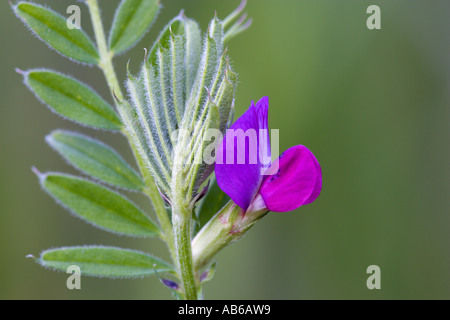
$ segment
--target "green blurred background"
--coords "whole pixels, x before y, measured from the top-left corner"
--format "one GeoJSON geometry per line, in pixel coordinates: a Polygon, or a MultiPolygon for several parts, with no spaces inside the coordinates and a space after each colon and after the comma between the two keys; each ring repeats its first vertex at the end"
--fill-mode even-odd
{"type": "MultiPolygon", "coordinates": [[[[323,192],[316,202],[291,213],[269,214],[240,241],[219,254],[216,278],[204,287],[207,299],[450,299],[450,294],[450,172],[449,131],[450,107],[450,1],[438,0],[357,1],[249,0],[247,11],[255,21],[251,29],[232,41],[229,46],[235,70],[241,75],[237,96],[237,113],[241,114],[252,100],[268,94],[271,103],[269,127],[280,129],[281,151],[297,144],[307,145],[315,154],[323,168],[323,192]],[[370,31],[366,28],[366,8],[372,4],[380,5],[382,12],[382,30],[370,31]],[[369,291],[366,286],[366,267],[374,264],[381,267],[381,290],[369,291]]],[[[68,213],[43,192],[30,168],[35,165],[41,171],[56,170],[75,173],[44,141],[44,136],[56,128],[67,128],[84,132],[114,145],[128,160],[133,161],[124,137],[81,128],[60,118],[38,102],[23,84],[14,68],[48,67],[70,74],[88,83],[111,101],[99,69],[80,66],[63,58],[33,36],[14,15],[6,1],[0,1],[1,58],[0,63],[0,178],[0,299],[165,299],[171,296],[155,277],[142,280],[114,280],[83,278],[81,291],[69,291],[66,287],[67,275],[43,269],[25,256],[53,247],[87,244],[101,244],[140,249],[167,258],[165,245],[159,240],[137,240],[114,236],[91,227],[68,213]]],[[[197,19],[204,31],[215,10],[222,19],[238,5],[239,0],[163,0],[164,8],[152,30],[138,46],[116,60],[117,72],[123,76],[127,60],[131,57],[131,67],[135,72],[144,56],[142,48],[150,46],[159,30],[184,7],[187,16],[197,19]]],[[[82,27],[92,34],[87,8],[74,0],[38,0],[62,13],[72,4],[82,5],[82,27]]],[[[101,0],[106,27],[109,28],[117,1],[101,0]]],[[[150,206],[143,198],[132,197],[151,212],[150,206]]]]}

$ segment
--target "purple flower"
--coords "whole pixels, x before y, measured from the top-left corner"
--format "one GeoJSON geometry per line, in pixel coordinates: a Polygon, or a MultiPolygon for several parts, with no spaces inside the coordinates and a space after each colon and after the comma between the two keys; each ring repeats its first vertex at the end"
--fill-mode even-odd
{"type": "Polygon", "coordinates": [[[264,208],[276,212],[284,212],[294,210],[303,205],[311,203],[319,196],[322,186],[322,177],[320,165],[310,150],[301,145],[295,146],[287,150],[276,160],[272,163],[265,161],[271,157],[268,130],[268,97],[263,97],[255,106],[253,102],[249,108],[231,127],[227,132],[217,154],[215,169],[218,186],[237,204],[246,212],[252,204],[251,210],[264,208]],[[243,158],[245,154],[245,162],[243,158]]]}

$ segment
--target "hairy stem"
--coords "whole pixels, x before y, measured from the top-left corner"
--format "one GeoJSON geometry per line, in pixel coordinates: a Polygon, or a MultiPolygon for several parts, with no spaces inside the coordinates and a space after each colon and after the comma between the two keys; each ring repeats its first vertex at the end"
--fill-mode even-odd
{"type": "Polygon", "coordinates": [[[97,45],[100,57],[100,61],[99,66],[102,70],[104,74],[108,84],[110,90],[119,100],[123,100],[124,97],[119,84],[112,62],[113,54],[109,51],[103,26],[102,22],[99,8],[97,0],[86,0],[87,5],[88,5],[92,22],[96,40],[97,45]]]}
{"type": "Polygon", "coordinates": [[[196,270],[199,270],[206,266],[211,260],[213,256],[239,237],[239,233],[233,233],[233,228],[238,216],[241,212],[240,208],[230,201],[205,225],[192,241],[193,259],[194,265],[196,270]]]}
{"type": "Polygon", "coordinates": [[[172,215],[173,227],[175,236],[175,240],[177,256],[177,264],[179,276],[183,285],[185,300],[198,300],[197,288],[194,270],[191,245],[192,224],[191,212],[182,212],[188,210],[181,210],[178,208],[174,207],[172,215]]]}
{"type": "Polygon", "coordinates": [[[264,205],[258,205],[262,202],[256,201],[250,206],[248,211],[246,212],[230,200],[200,231],[195,237],[192,242],[192,249],[194,266],[195,270],[199,270],[208,265],[216,254],[231,243],[238,240],[260,219],[266,215],[268,211],[264,205]]]}
{"type": "MultiPolygon", "coordinates": [[[[97,45],[100,57],[99,67],[103,72],[112,95],[119,100],[123,100],[124,96],[119,83],[112,61],[114,54],[109,51],[102,22],[99,8],[97,0],[86,0],[89,9],[95,35],[97,45]]],[[[172,225],[163,200],[160,195],[153,178],[147,169],[141,155],[134,146],[130,143],[131,148],[141,173],[144,178],[146,187],[144,191],[151,201],[162,229],[164,234],[164,239],[168,246],[173,260],[176,261],[176,256],[174,239],[172,231],[172,225]]],[[[128,141],[132,141],[125,132],[124,134],[128,137],[128,141]]]]}

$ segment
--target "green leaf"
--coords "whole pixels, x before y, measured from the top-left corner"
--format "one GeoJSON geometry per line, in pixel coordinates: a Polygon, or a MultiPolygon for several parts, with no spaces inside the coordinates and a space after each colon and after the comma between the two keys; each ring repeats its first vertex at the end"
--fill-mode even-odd
{"type": "Polygon", "coordinates": [[[205,148],[211,145],[205,139],[213,129],[224,132],[232,114],[235,89],[237,83],[236,76],[230,67],[228,55],[224,49],[224,30],[222,22],[216,17],[211,21],[201,49],[200,32],[196,23],[181,14],[172,20],[159,37],[149,54],[138,76],[129,75],[127,85],[130,99],[128,103],[120,103],[119,108],[125,128],[142,154],[161,192],[171,199],[176,195],[186,206],[192,206],[200,187],[213,171],[213,165],[202,160],[205,148]]]}
{"type": "Polygon", "coordinates": [[[138,237],[148,237],[159,235],[160,231],[156,224],[152,221],[135,205],[123,196],[104,187],[99,185],[77,177],[56,173],[52,173],[42,174],[37,172],[42,186],[45,190],[50,195],[59,203],[77,216],[99,228],[108,231],[119,234],[138,237]]]}
{"type": "Polygon", "coordinates": [[[147,63],[144,63],[138,77],[129,76],[127,83],[130,99],[130,103],[120,103],[119,111],[129,135],[133,137],[133,143],[145,157],[146,163],[162,192],[170,198],[171,192],[170,186],[173,164],[173,134],[180,126],[184,113],[184,109],[190,88],[187,83],[188,74],[195,75],[200,57],[191,55],[199,55],[201,46],[200,31],[196,23],[183,15],[179,15],[168,24],[157,40],[148,57],[147,63]]]}
{"type": "Polygon", "coordinates": [[[41,101],[46,104],[53,110],[63,116],[75,122],[100,129],[117,130],[121,130],[121,122],[118,116],[112,107],[95,92],[91,88],[72,78],[56,72],[48,70],[35,69],[25,72],[21,72],[24,77],[24,82],[37,97],[41,101]]]}
{"type": "Polygon", "coordinates": [[[145,276],[155,275],[155,273],[175,273],[173,266],[152,255],[133,250],[99,246],[84,246],[80,247],[72,247],[53,249],[42,252],[40,258],[35,260],[42,266],[65,272],[69,266],[75,265],[79,267],[81,271],[81,275],[97,277],[120,278],[135,278],[145,276]]]}
{"type": "Polygon", "coordinates": [[[208,192],[207,193],[200,203],[197,210],[197,216],[198,226],[197,230],[201,230],[202,227],[208,223],[211,218],[218,212],[228,203],[230,199],[221,189],[217,183],[216,178],[212,176],[208,192]]]}
{"type": "Polygon", "coordinates": [[[85,32],[79,29],[69,29],[67,26],[67,18],[47,8],[36,4],[25,2],[20,2],[12,7],[17,16],[22,19],[27,26],[43,41],[47,43],[52,48],[64,55],[74,60],[88,64],[98,64],[99,60],[99,55],[95,46],[85,32]]]}
{"type": "Polygon", "coordinates": [[[159,0],[122,0],[116,12],[112,26],[109,39],[109,46],[110,50],[118,54],[119,54],[133,47],[146,33],[155,19],[161,6],[159,0]]]}
{"type": "Polygon", "coordinates": [[[203,155],[205,148],[209,146],[204,139],[209,129],[218,129],[223,133],[232,112],[235,90],[237,82],[236,77],[229,64],[229,60],[223,45],[223,24],[215,17],[209,24],[208,32],[204,39],[202,54],[196,78],[186,105],[185,114],[181,127],[181,132],[192,132],[192,138],[185,134],[179,143],[180,157],[178,164],[190,163],[189,167],[185,165],[172,170],[179,173],[175,188],[185,190],[185,203],[189,202],[197,193],[198,189],[209,176],[213,169],[213,165],[208,165],[203,161],[198,161],[203,155]],[[190,155],[183,150],[191,150],[190,155]]]}
{"type": "Polygon", "coordinates": [[[187,96],[188,96],[192,88],[197,72],[198,66],[200,61],[201,47],[201,32],[197,23],[193,20],[188,18],[182,13],[174,18],[162,31],[153,46],[148,57],[149,64],[155,66],[157,63],[157,53],[158,49],[163,48],[170,51],[171,42],[174,36],[181,36],[185,44],[185,52],[186,50],[184,61],[186,76],[186,87],[185,91],[187,96]]]}
{"type": "Polygon", "coordinates": [[[200,185],[205,182],[214,170],[214,164],[207,164],[204,160],[204,151],[207,146],[215,148],[219,140],[217,137],[211,144],[208,134],[210,129],[218,129],[220,125],[220,113],[218,108],[213,101],[209,100],[209,105],[205,108],[208,109],[208,115],[206,120],[203,124],[201,133],[197,140],[193,146],[192,151],[193,161],[189,168],[187,171],[187,177],[183,185],[183,189],[187,191],[187,201],[198,192],[200,185]]]}
{"type": "Polygon", "coordinates": [[[130,167],[116,151],[99,141],[80,134],[71,132],[58,130],[53,132],[46,137],[46,141],[63,157],[70,163],[78,169],[92,176],[112,185],[127,189],[143,191],[144,183],[140,176],[130,167]]]}

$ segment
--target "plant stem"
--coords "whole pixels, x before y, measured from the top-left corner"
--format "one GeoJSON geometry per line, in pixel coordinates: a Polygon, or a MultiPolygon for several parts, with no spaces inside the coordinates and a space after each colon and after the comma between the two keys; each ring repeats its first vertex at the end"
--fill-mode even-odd
{"type": "MultiPolygon", "coordinates": [[[[103,71],[105,77],[112,96],[119,100],[123,100],[124,96],[119,83],[112,61],[114,54],[109,51],[102,22],[99,8],[97,0],[86,0],[90,13],[100,58],[99,68],[103,71]]],[[[172,229],[172,225],[163,200],[160,195],[153,178],[146,168],[145,163],[142,157],[135,147],[131,144],[131,140],[127,133],[123,132],[127,137],[140,171],[144,178],[146,187],[144,191],[151,201],[164,234],[164,239],[166,242],[173,260],[175,261],[176,256],[174,239],[172,229]]]]}
{"type": "Polygon", "coordinates": [[[199,270],[209,264],[215,254],[216,254],[231,243],[238,240],[260,219],[266,215],[268,211],[265,207],[265,204],[261,206],[261,201],[254,201],[247,212],[245,212],[231,200],[201,229],[192,241],[192,251],[195,270],[199,270]]]}
{"type": "Polygon", "coordinates": [[[192,241],[193,257],[194,265],[196,270],[199,270],[207,265],[211,260],[214,255],[228,245],[240,235],[238,234],[234,234],[232,231],[238,216],[241,212],[240,208],[231,201],[230,201],[205,225],[192,241]]]}
{"type": "Polygon", "coordinates": [[[123,100],[124,97],[119,84],[114,68],[112,63],[113,53],[109,51],[102,22],[98,4],[98,0],[86,0],[87,5],[88,5],[92,22],[96,40],[97,45],[100,57],[100,61],[99,66],[102,70],[104,74],[110,90],[119,100],[123,100]]]}
{"type": "Polygon", "coordinates": [[[191,244],[191,240],[192,228],[191,223],[192,219],[191,216],[192,212],[186,212],[189,210],[181,210],[174,206],[172,216],[173,226],[175,237],[175,241],[177,256],[178,273],[183,285],[185,298],[187,300],[198,300],[197,288],[193,264],[191,244]]]}

